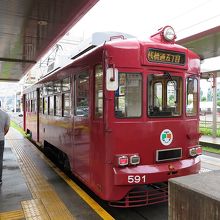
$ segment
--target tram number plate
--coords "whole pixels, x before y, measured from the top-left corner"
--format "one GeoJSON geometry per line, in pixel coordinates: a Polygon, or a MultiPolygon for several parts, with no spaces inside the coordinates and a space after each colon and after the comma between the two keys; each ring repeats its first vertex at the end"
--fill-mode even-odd
{"type": "Polygon", "coordinates": [[[146,183],[146,175],[141,176],[139,175],[128,175],[128,183],[132,184],[137,183],[137,184],[140,183],[146,183]]]}

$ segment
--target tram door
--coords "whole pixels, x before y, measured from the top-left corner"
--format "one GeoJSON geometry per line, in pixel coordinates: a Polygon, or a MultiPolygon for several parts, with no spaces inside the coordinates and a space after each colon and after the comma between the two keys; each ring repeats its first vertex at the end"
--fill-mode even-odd
{"type": "Polygon", "coordinates": [[[103,70],[102,65],[96,65],[94,68],[93,79],[92,88],[93,86],[92,92],[93,90],[93,106],[92,113],[91,118],[92,116],[91,135],[91,144],[92,142],[91,149],[91,174],[92,172],[91,181],[92,179],[94,185],[100,190],[102,185],[105,160],[105,144],[104,139],[105,141],[104,124],[104,97],[103,93],[104,89],[104,83],[103,70]]]}
{"type": "Polygon", "coordinates": [[[39,117],[40,103],[40,92],[39,87],[36,91],[36,105],[37,119],[37,142],[39,142],[39,117]]]}
{"type": "Polygon", "coordinates": [[[85,70],[80,73],[75,75],[74,80],[74,111],[73,134],[73,168],[76,173],[82,177],[85,181],[89,181],[90,175],[89,169],[90,143],[90,134],[89,123],[90,103],[89,96],[90,98],[89,89],[89,71],[85,70]]]}
{"type": "Polygon", "coordinates": [[[26,113],[27,107],[26,98],[26,94],[23,94],[22,100],[23,104],[23,130],[26,131],[26,113]]]}

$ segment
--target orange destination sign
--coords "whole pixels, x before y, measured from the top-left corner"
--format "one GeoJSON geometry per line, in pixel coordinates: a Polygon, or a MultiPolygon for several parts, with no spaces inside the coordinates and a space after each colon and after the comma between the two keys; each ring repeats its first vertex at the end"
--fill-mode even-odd
{"type": "Polygon", "coordinates": [[[178,65],[184,65],[185,63],[185,54],[183,53],[170,51],[157,49],[150,48],[147,52],[147,60],[150,62],[162,63],[178,65]]]}

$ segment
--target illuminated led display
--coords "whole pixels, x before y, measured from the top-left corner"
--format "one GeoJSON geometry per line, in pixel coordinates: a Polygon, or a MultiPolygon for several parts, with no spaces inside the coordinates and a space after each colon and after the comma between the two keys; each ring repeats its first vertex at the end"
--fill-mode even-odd
{"type": "Polygon", "coordinates": [[[147,54],[147,60],[150,62],[163,63],[179,65],[184,65],[185,63],[185,55],[186,54],[177,52],[162,50],[158,49],[154,49],[150,48],[152,49],[148,49],[147,54]]]}

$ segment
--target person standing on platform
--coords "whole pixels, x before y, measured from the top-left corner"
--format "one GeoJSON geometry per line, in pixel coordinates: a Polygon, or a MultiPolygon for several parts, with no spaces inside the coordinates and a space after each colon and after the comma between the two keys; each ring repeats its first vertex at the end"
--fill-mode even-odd
{"type": "Polygon", "coordinates": [[[3,162],[3,156],[5,140],[5,136],[7,133],[9,129],[10,125],[10,118],[8,114],[2,110],[0,108],[0,186],[2,183],[2,178],[3,162]]]}

